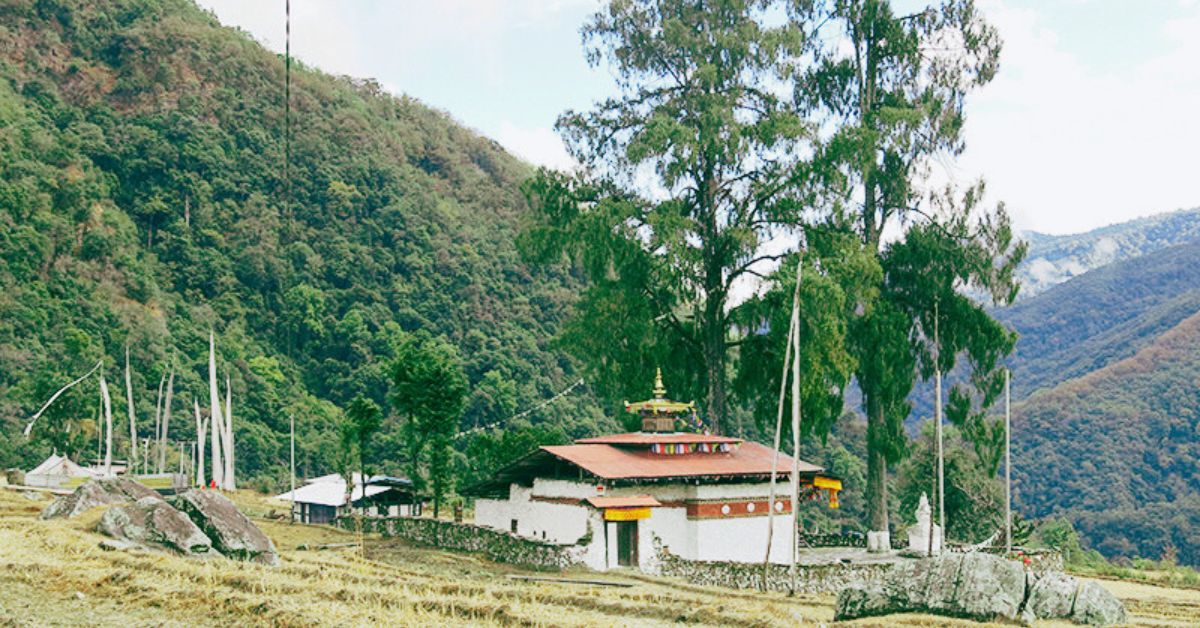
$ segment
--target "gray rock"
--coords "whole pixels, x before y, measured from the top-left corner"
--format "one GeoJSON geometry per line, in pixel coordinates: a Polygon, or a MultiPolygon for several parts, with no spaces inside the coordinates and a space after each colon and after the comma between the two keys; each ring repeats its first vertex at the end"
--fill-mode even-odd
{"type": "Polygon", "coordinates": [[[905,612],[922,612],[987,621],[999,619],[1017,620],[1024,599],[1025,579],[1022,565],[986,554],[972,553],[968,554],[948,554],[898,565],[876,585],[844,589],[838,597],[835,620],[843,620],[905,612]]]}
{"type": "Polygon", "coordinates": [[[112,507],[105,512],[97,526],[98,531],[116,539],[147,547],[166,549],[182,555],[207,557],[214,555],[212,541],[183,513],[157,497],[143,497],[136,502],[112,507]]]}
{"type": "Polygon", "coordinates": [[[1027,620],[1038,618],[1067,618],[1071,616],[1078,584],[1077,579],[1058,572],[1048,572],[1039,576],[1031,576],[1028,599],[1026,604],[1027,620]]]}
{"type": "Polygon", "coordinates": [[[1128,623],[1128,617],[1123,603],[1101,586],[1094,582],[1086,581],[1081,583],[1075,595],[1074,605],[1070,618],[1074,622],[1088,625],[1105,626],[1128,623]]]}
{"type": "Polygon", "coordinates": [[[172,498],[173,505],[184,513],[210,538],[215,549],[229,558],[275,566],[279,564],[279,556],[271,540],[237,509],[233,503],[217,491],[207,490],[192,490],[172,498]]]}
{"type": "Polygon", "coordinates": [[[121,477],[111,477],[90,480],[77,488],[72,494],[61,497],[50,504],[39,516],[43,519],[61,517],[70,518],[96,507],[133,502],[145,497],[151,497],[161,500],[157,492],[134,481],[121,477]]]}
{"type": "Polygon", "coordinates": [[[855,586],[843,590],[838,597],[834,616],[837,621],[907,612],[921,612],[986,621],[1006,620],[1030,624],[1036,619],[1069,619],[1075,622],[1094,625],[1110,625],[1127,622],[1127,616],[1123,604],[1099,585],[1054,572],[1028,577],[1020,563],[984,553],[946,555],[899,564],[876,584],[855,586]]]}

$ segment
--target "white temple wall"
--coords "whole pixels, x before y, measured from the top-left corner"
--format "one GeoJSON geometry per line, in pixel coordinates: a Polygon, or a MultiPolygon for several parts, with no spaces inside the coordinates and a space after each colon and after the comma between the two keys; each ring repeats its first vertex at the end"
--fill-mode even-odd
{"type": "Polygon", "coordinates": [[[587,532],[587,524],[591,510],[587,506],[530,500],[530,489],[513,484],[509,500],[477,498],[475,506],[475,523],[495,529],[512,532],[514,519],[516,523],[516,534],[529,538],[558,543],[574,543],[587,532]]]}
{"type": "MultiPolygon", "coordinates": [[[[765,555],[768,532],[768,519],[764,516],[713,519],[699,519],[690,521],[697,550],[696,555],[684,557],[700,560],[711,560],[749,562],[761,562],[765,555]]],[[[775,563],[786,563],[790,561],[792,520],[789,512],[781,515],[775,515],[770,560],[775,563]]]]}

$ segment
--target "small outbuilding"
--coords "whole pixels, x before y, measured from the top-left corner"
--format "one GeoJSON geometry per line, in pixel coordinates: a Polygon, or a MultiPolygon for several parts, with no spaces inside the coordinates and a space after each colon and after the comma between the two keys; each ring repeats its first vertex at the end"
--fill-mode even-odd
{"type": "Polygon", "coordinates": [[[354,486],[348,500],[345,477],[336,474],[310,479],[302,486],[274,497],[279,500],[292,502],[292,517],[295,522],[314,524],[331,524],[337,516],[348,514],[353,510],[364,509],[366,516],[374,517],[397,516],[421,516],[425,499],[414,492],[412,482],[408,478],[385,476],[370,476],[364,486],[358,473],[353,476],[354,486]]]}

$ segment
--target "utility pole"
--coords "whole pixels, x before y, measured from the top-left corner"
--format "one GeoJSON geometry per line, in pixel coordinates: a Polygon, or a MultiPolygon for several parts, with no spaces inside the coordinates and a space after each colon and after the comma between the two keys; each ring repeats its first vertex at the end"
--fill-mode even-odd
{"type": "Polygon", "coordinates": [[[1010,555],[1012,551],[1012,525],[1011,502],[1011,422],[1010,399],[1010,387],[1011,371],[1006,368],[1005,373],[1005,537],[1006,555],[1010,555]]]}
{"type": "MultiPolygon", "coordinates": [[[[937,482],[938,522],[942,529],[942,547],[944,547],[947,529],[945,521],[944,494],[944,468],[942,398],[943,399],[940,357],[939,314],[938,301],[934,303],[934,340],[935,378],[936,401],[935,406],[935,423],[937,446],[937,482]]],[[[931,524],[930,529],[931,549],[934,528],[931,524]]]]}

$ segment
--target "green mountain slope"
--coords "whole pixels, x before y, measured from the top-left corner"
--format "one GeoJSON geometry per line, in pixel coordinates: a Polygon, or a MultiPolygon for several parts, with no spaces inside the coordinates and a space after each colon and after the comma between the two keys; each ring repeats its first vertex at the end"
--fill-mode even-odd
{"type": "MultiPolygon", "coordinates": [[[[209,328],[216,329],[221,356],[232,376],[242,475],[267,479],[283,475],[289,414],[298,418],[302,473],[331,469],[336,409],[358,392],[385,401],[387,360],[399,335],[416,329],[445,335],[460,348],[474,390],[464,424],[491,421],[564,387],[576,378],[573,365],[548,345],[575,293],[575,279],[525,267],[512,244],[525,205],[517,187],[530,170],[496,145],[411,99],[388,96],[372,82],[333,77],[293,65],[291,207],[284,209],[283,60],[185,0],[54,1],[15,0],[0,4],[0,406],[0,466],[29,465],[56,447],[79,456],[95,449],[96,386],[75,389],[50,411],[30,444],[18,435],[24,421],[57,387],[105,356],[110,381],[120,381],[123,346],[131,346],[135,396],[144,436],[150,435],[158,380],[172,358],[180,367],[173,437],[188,438],[192,398],[206,401],[204,355],[209,328]]],[[[602,414],[585,393],[533,416],[580,432],[589,430],[602,414]]],[[[376,457],[393,463],[398,455],[390,419],[376,457]]]]}
{"type": "MultiPolygon", "coordinates": [[[[1200,309],[1200,241],[1165,248],[1143,256],[1117,262],[1084,273],[1033,297],[993,312],[997,319],[1020,333],[1016,349],[1008,362],[1013,371],[1013,397],[1020,400],[1038,390],[1051,388],[1064,381],[1081,376],[1133,355],[1138,350],[1200,309]]],[[[922,382],[912,396],[913,408],[909,423],[914,426],[922,419],[932,417],[934,393],[930,382],[922,382]]],[[[961,366],[946,376],[948,386],[966,381],[966,368],[961,366]]]]}
{"type": "Polygon", "coordinates": [[[998,318],[1021,334],[1011,363],[1014,373],[1014,394],[1019,398],[1069,379],[1080,376],[1132,355],[1147,343],[1200,309],[1200,241],[1163,249],[1147,255],[1098,268],[1006,309],[995,312],[998,318]]]}
{"type": "Polygon", "coordinates": [[[1060,236],[1029,232],[1022,235],[1030,244],[1028,255],[1019,272],[1022,283],[1020,299],[1031,298],[1064,281],[1105,265],[1149,254],[1161,249],[1195,240],[1200,238],[1200,208],[1166,213],[1099,228],[1085,233],[1060,236]]]}
{"type": "Polygon", "coordinates": [[[1158,557],[1169,544],[1177,548],[1182,562],[1195,565],[1200,563],[1200,314],[1194,314],[1141,349],[1135,355],[1032,396],[1014,408],[1014,472],[1017,484],[1017,505],[1029,516],[1064,514],[1071,517],[1094,547],[1111,556],[1158,557]]]}

